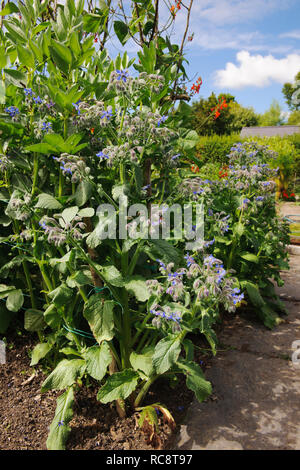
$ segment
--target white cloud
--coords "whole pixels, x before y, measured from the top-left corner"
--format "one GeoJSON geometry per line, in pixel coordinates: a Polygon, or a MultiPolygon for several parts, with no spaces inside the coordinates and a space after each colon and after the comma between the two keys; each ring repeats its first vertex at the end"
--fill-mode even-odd
{"type": "Polygon", "coordinates": [[[290,54],[281,59],[277,59],[270,55],[265,56],[259,55],[250,55],[249,51],[244,50],[237,53],[236,57],[238,65],[231,62],[227,62],[225,69],[216,71],[215,76],[215,83],[217,87],[233,89],[236,88],[241,88],[250,86],[263,87],[270,85],[272,81],[282,83],[293,80],[295,75],[300,69],[300,54],[290,54]]]}
{"type": "Polygon", "coordinates": [[[286,33],[281,34],[279,37],[284,38],[290,38],[299,40],[300,38],[300,30],[293,30],[295,31],[291,31],[286,33]]]}

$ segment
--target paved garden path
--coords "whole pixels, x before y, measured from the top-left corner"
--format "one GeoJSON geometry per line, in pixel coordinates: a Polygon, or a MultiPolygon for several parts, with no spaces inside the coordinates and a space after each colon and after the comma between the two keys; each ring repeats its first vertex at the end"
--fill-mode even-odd
{"type": "Polygon", "coordinates": [[[226,323],[220,337],[221,349],[226,351],[220,351],[212,361],[211,367],[206,371],[206,376],[213,386],[213,396],[204,403],[193,401],[189,409],[184,423],[181,427],[172,448],[177,450],[240,449],[275,450],[282,449],[300,449],[300,369],[296,369],[291,360],[293,342],[300,339],[300,254],[291,254],[291,270],[282,274],[286,282],[285,286],[277,290],[290,312],[284,323],[280,324],[275,330],[270,331],[262,326],[237,317],[233,321],[226,323]]]}

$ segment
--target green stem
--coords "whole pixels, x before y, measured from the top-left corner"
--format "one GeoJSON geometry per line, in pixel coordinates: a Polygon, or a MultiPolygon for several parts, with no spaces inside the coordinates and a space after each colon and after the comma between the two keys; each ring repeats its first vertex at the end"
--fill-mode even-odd
{"type": "Polygon", "coordinates": [[[136,264],[137,263],[140,252],[143,242],[144,241],[139,241],[138,245],[137,246],[136,250],[131,260],[130,264],[128,268],[128,275],[131,276],[135,268],[136,264]]]}
{"type": "Polygon", "coordinates": [[[34,159],[33,176],[33,181],[31,194],[34,195],[36,189],[38,176],[38,158],[36,153],[34,153],[34,159]]]}
{"type": "Polygon", "coordinates": [[[134,406],[135,408],[139,407],[150,387],[159,376],[157,375],[156,375],[151,378],[150,378],[145,382],[137,396],[134,402],[134,406]]]}
{"type": "MultiPolygon", "coordinates": [[[[36,304],[33,289],[29,270],[28,265],[26,260],[24,260],[23,262],[22,260],[22,265],[26,280],[28,290],[30,295],[32,308],[36,308],[36,304]]],[[[14,231],[16,234],[20,234],[19,224],[17,220],[15,220],[14,222],[13,220],[14,231]]],[[[21,250],[18,249],[19,255],[22,255],[21,250]]]]}

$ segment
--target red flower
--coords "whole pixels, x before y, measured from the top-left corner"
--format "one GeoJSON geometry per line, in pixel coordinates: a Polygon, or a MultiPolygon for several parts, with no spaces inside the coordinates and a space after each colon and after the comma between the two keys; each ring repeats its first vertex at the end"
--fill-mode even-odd
{"type": "Polygon", "coordinates": [[[191,167],[191,171],[195,173],[198,173],[200,171],[198,166],[196,165],[192,165],[191,167]]]}
{"type": "Polygon", "coordinates": [[[91,134],[95,134],[94,133],[95,128],[91,128],[90,130],[91,134]]]}
{"type": "Polygon", "coordinates": [[[203,78],[199,77],[196,82],[192,85],[191,90],[193,93],[191,94],[199,93],[200,89],[201,86],[203,82],[202,83],[202,79],[203,78]]]}

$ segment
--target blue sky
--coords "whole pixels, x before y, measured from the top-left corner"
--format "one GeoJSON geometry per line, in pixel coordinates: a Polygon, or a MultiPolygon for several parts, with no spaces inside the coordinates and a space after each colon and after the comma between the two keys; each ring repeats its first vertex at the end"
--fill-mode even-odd
{"type": "MultiPolygon", "coordinates": [[[[281,91],[283,83],[287,81],[293,81],[294,76],[300,69],[300,0],[194,0],[190,32],[194,32],[194,40],[188,44],[186,57],[189,61],[188,71],[191,76],[200,75],[204,81],[199,95],[206,97],[213,91],[217,93],[228,92],[234,95],[239,103],[245,106],[253,106],[257,112],[264,112],[270,105],[273,99],[277,99],[284,110],[288,109],[281,91]]],[[[177,13],[178,33],[183,27],[183,19],[179,17],[182,10],[177,13]]]]}
{"type": "MultiPolygon", "coordinates": [[[[288,109],[281,91],[283,83],[293,80],[300,67],[300,0],[194,0],[189,32],[194,34],[193,42],[188,42],[185,51],[189,63],[186,67],[189,77],[195,81],[198,76],[202,76],[203,84],[199,94],[193,99],[198,99],[199,96],[208,97],[213,90],[216,94],[228,92],[235,96],[238,102],[245,106],[252,106],[256,111],[261,113],[268,109],[273,99],[277,100],[286,112],[288,109]]],[[[172,43],[180,43],[185,26],[186,12],[182,7],[177,13],[175,27],[172,36],[172,43]]],[[[160,23],[163,24],[169,7],[162,2],[162,10],[160,14],[160,23]]],[[[136,46],[127,43],[126,48],[132,57],[136,51],[136,46]]],[[[166,4],[176,4],[176,0],[165,0],[166,4]]],[[[124,5],[129,4],[130,0],[124,0],[124,5]]],[[[187,5],[190,0],[181,0],[187,5]]],[[[111,53],[117,50],[109,48],[111,53]]],[[[121,46],[114,40],[115,45],[121,46]]]]}

